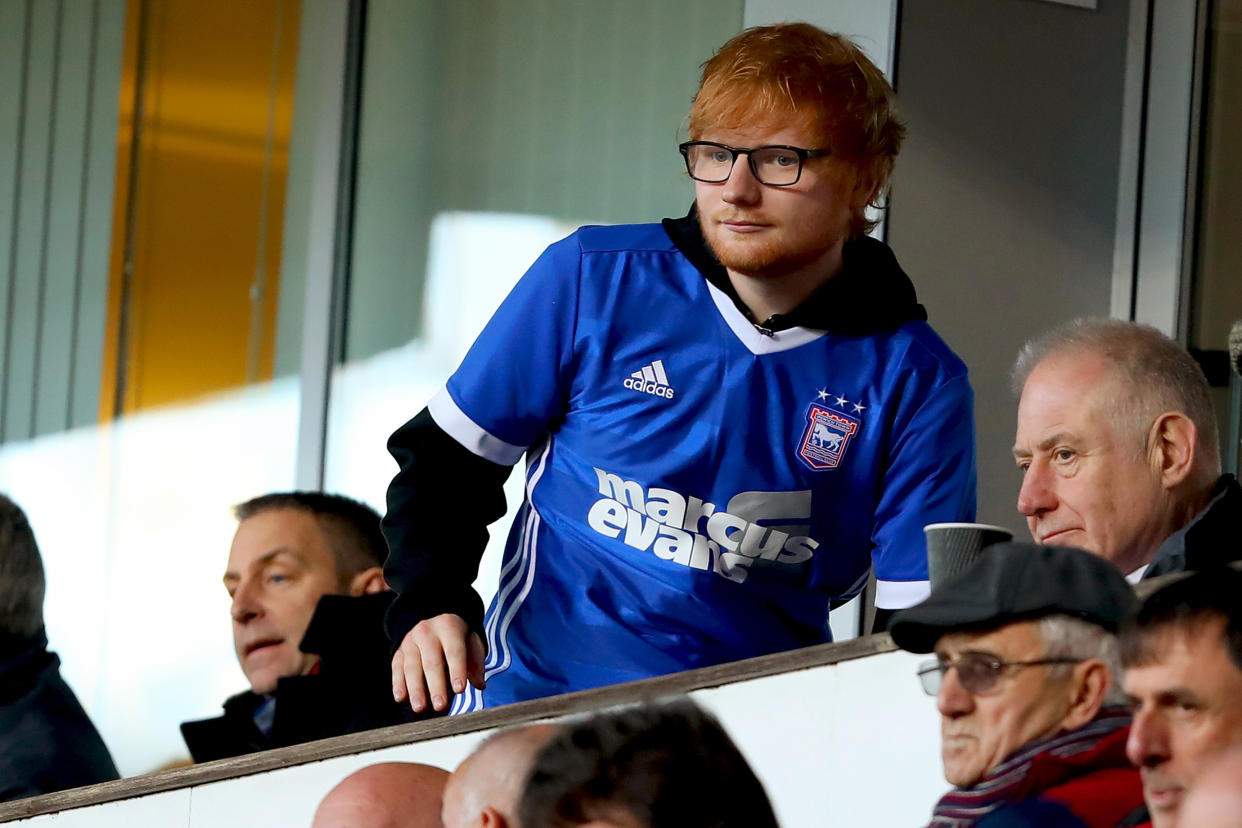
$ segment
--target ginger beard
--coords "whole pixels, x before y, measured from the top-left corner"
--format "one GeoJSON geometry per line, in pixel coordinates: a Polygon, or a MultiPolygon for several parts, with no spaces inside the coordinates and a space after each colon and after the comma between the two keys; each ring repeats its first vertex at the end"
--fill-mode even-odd
{"type": "Polygon", "coordinates": [[[766,222],[762,212],[734,211],[709,217],[700,212],[699,219],[703,236],[716,258],[727,270],[745,275],[778,278],[801,271],[826,258],[843,243],[843,236],[822,222],[804,221],[795,227],[779,230],[757,230],[744,234],[728,229],[725,221],[766,222]]]}
{"type": "MultiPolygon", "coordinates": [[[[806,160],[799,181],[789,186],[763,185],[752,176],[747,156],[739,156],[729,181],[718,183],[695,182],[699,222],[704,239],[720,263],[731,272],[747,276],[779,278],[815,270],[820,261],[828,265],[836,259],[849,233],[851,209],[865,202],[870,193],[862,193],[853,165],[831,157],[806,160]]],[[[707,131],[700,139],[737,147],[784,145],[814,148],[823,143],[812,138],[810,130],[801,127],[714,130],[707,131]]]]}

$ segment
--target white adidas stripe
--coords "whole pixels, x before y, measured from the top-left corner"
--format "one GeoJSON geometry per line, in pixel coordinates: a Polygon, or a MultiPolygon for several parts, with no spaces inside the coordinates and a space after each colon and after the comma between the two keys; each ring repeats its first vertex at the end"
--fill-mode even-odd
{"type": "Polygon", "coordinates": [[[655,374],[656,381],[663,385],[670,385],[661,360],[655,360],[651,366],[655,374]]]}
{"type": "Polygon", "coordinates": [[[632,372],[630,376],[631,378],[644,381],[650,383],[656,383],[662,386],[671,387],[662,360],[656,360],[650,364],[643,367],[638,371],[632,372]]]}
{"type": "MultiPolygon", "coordinates": [[[[533,470],[528,477],[527,492],[527,512],[519,543],[520,553],[508,562],[501,574],[501,589],[493,612],[487,622],[485,632],[489,647],[489,653],[484,666],[487,680],[509,668],[512,655],[507,639],[510,624],[526,598],[532,585],[537,549],[536,540],[540,518],[530,501],[531,493],[543,474],[552,441],[550,438],[533,461],[533,470]]],[[[485,695],[470,686],[455,698],[450,716],[485,709],[485,695]]]]}

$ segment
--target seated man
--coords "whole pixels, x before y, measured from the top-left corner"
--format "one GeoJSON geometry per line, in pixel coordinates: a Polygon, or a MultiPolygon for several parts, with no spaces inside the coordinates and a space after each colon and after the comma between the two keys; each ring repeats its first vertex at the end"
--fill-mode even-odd
{"type": "Polygon", "coordinates": [[[232,627],[237,657],[252,689],[226,700],[223,717],[183,723],[182,733],[195,761],[206,761],[414,720],[408,706],[393,703],[389,667],[389,647],[382,621],[392,597],[381,575],[386,549],[375,510],[344,497],[308,491],[263,495],[235,507],[238,524],[223,581],[232,599],[232,627]]]}
{"type": "Polygon", "coordinates": [[[45,580],[40,554],[25,513],[8,498],[0,494],[0,802],[116,779],[119,775],[108,750],[70,688],[60,676],[58,656],[48,651],[43,619],[45,580]]]}
{"type": "Polygon", "coordinates": [[[557,731],[557,726],[549,724],[537,724],[503,730],[487,738],[452,774],[444,791],[442,821],[445,828],[516,828],[518,803],[535,755],[557,731]]]}
{"type": "Polygon", "coordinates": [[[1216,422],[1208,385],[1200,368],[1184,348],[1151,327],[1116,320],[1084,318],[1049,333],[1023,347],[1013,371],[1014,385],[1020,396],[1014,455],[1023,477],[1018,503],[1036,543],[1082,547],[1111,561],[1133,581],[1170,572],[1198,569],[1242,557],[1242,489],[1231,475],[1221,476],[1216,422]]]}
{"type": "Polygon", "coordinates": [[[1125,673],[1122,682],[1135,713],[1128,746],[1129,757],[1141,770],[1145,797],[1154,828],[1197,825],[1178,817],[1184,796],[1210,762],[1232,747],[1242,747],[1242,574],[1225,568],[1193,575],[1157,590],[1144,601],[1134,619],[1121,632],[1121,652],[1125,673]]]}
{"type": "Polygon", "coordinates": [[[440,815],[441,803],[448,772],[434,766],[405,762],[386,762],[367,766],[349,775],[325,796],[315,814],[311,828],[441,828],[440,815]]]}
{"type": "Polygon", "coordinates": [[[746,761],[715,718],[688,701],[662,705],[635,707],[602,713],[580,721],[566,723],[536,757],[518,809],[520,826],[547,828],[583,825],[605,828],[773,828],[777,825],[766,793],[746,761]]]}
{"type": "Polygon", "coordinates": [[[894,616],[890,631],[895,642],[904,650],[937,655],[918,670],[925,691],[936,696],[941,719],[941,752],[945,779],[955,786],[935,807],[932,826],[1063,826],[1111,828],[1141,804],[1141,784],[1124,753],[1130,719],[1113,684],[1119,670],[1115,632],[1134,600],[1131,589],[1113,566],[1081,550],[1010,543],[991,546],[979,561],[938,585],[926,601],[894,616]]]}

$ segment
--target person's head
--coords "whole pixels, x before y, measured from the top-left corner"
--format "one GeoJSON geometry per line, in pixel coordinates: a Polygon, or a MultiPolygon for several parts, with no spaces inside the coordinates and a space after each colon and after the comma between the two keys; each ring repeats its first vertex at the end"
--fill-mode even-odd
{"type": "Polygon", "coordinates": [[[1242,828],[1242,749],[1233,749],[1212,761],[1199,776],[1187,794],[1181,807],[1178,823],[1196,828],[1242,828]]]}
{"type": "MultiPolygon", "coordinates": [[[[719,184],[696,181],[696,202],[706,240],[726,267],[744,272],[781,274],[784,270],[804,265],[843,239],[866,232],[871,226],[864,211],[882,198],[905,132],[894,111],[894,92],[880,70],[849,40],[805,23],[785,23],[748,29],[728,41],[704,66],[687,124],[691,142],[708,141],[739,149],[781,144],[824,153],[803,160],[787,153],[774,155],[761,165],[759,157],[745,156],[719,184]],[[799,163],[803,172],[796,182],[785,186],[763,184],[754,177],[752,164],[775,174],[778,168],[799,163]],[[752,222],[749,227],[721,223],[731,221],[752,222]]],[[[690,149],[696,155],[703,153],[707,170],[721,167],[710,159],[727,157],[714,148],[690,149]]]]}
{"type": "Polygon", "coordinates": [[[386,762],[365,767],[348,776],[331,790],[321,802],[315,813],[312,828],[440,828],[439,818],[442,794],[449,775],[447,771],[433,766],[403,762],[386,762]]]}
{"type": "Polygon", "coordinates": [[[22,509],[5,495],[0,494],[0,636],[25,638],[36,635],[43,627],[43,606],[45,591],[45,576],[39,551],[31,527],[22,509]]]}
{"type": "Polygon", "coordinates": [[[515,828],[522,823],[517,822],[517,806],[526,779],[535,756],[557,730],[557,726],[550,724],[536,724],[503,730],[490,736],[454,771],[447,784],[443,797],[442,821],[445,828],[515,828]]]}
{"type": "Polygon", "coordinates": [[[1117,319],[1080,319],[1046,334],[1023,347],[1012,371],[1019,407],[1014,456],[1023,477],[1017,504],[1036,542],[1085,548],[1108,559],[1128,574],[1149,561],[1162,542],[1203,507],[1220,472],[1218,440],[1209,387],[1200,367],[1184,348],[1153,328],[1117,319]]]}
{"type": "Polygon", "coordinates": [[[379,527],[380,517],[372,508],[342,496],[311,492],[268,494],[242,503],[233,510],[239,522],[231,547],[223,581],[232,599],[231,611],[235,649],[241,666],[255,693],[272,693],[279,678],[309,673],[319,659],[298,649],[320,597],[326,594],[362,595],[386,589],[381,568],[388,552],[379,527]]]}
{"type": "Polygon", "coordinates": [[[519,808],[521,826],[593,826],[597,828],[686,828],[775,827],[776,823],[767,795],[745,759],[715,718],[688,701],[640,706],[601,713],[565,725],[535,758],[519,808]]]}
{"type": "Polygon", "coordinates": [[[1144,792],[1155,828],[1185,825],[1178,816],[1186,792],[1213,759],[1230,747],[1242,747],[1242,574],[1228,568],[1191,574],[1161,588],[1147,598],[1121,632],[1123,686],[1135,713],[1126,753],[1142,774],[1144,792]]]}
{"type": "Polygon", "coordinates": [[[1093,720],[1104,705],[1122,702],[1113,678],[1120,673],[1115,632],[1134,600],[1131,589],[1115,567],[1083,550],[1008,543],[989,547],[977,563],[939,584],[925,602],[895,615],[889,628],[896,645],[910,652],[936,654],[918,670],[925,691],[936,697],[941,723],[941,752],[945,779],[956,787],[967,788],[983,780],[1013,753],[1033,741],[1075,729],[1093,720]]]}

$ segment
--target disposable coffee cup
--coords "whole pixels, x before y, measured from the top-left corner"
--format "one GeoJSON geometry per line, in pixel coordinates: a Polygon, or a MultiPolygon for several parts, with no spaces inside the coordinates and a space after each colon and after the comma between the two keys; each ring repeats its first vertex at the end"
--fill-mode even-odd
{"type": "Polygon", "coordinates": [[[986,547],[996,543],[1011,541],[1014,533],[1002,527],[987,524],[958,522],[929,524],[924,527],[930,583],[933,589],[940,583],[966,569],[983,555],[986,547]]]}

